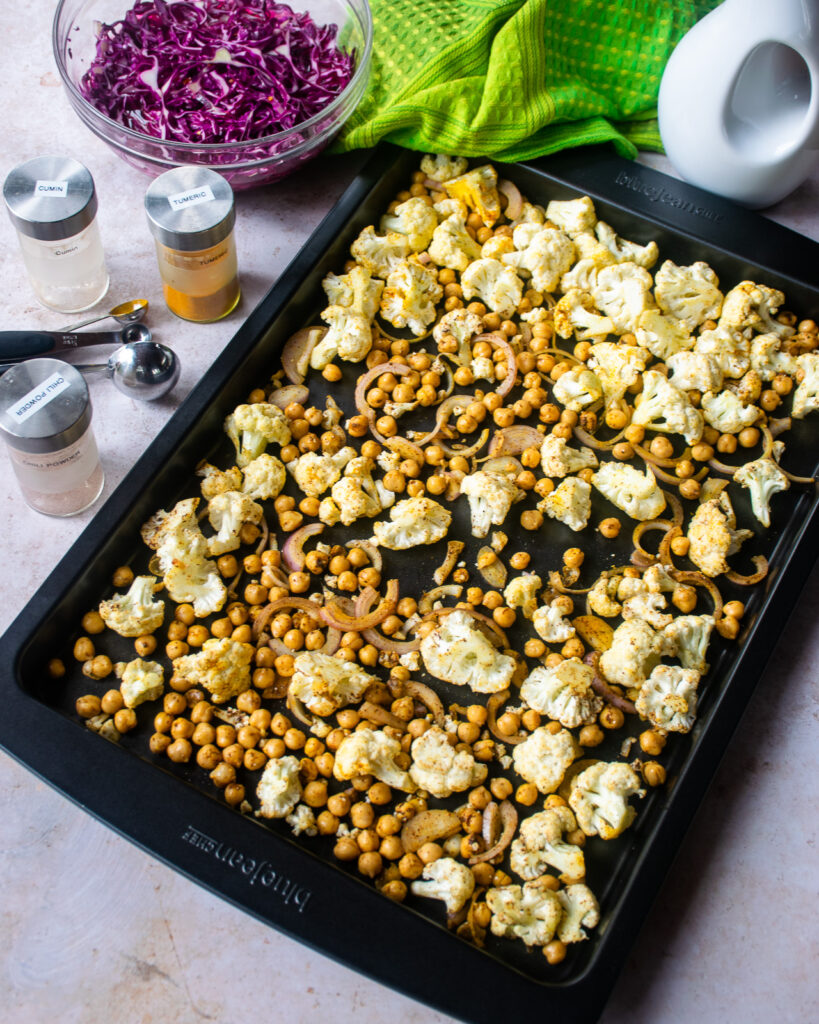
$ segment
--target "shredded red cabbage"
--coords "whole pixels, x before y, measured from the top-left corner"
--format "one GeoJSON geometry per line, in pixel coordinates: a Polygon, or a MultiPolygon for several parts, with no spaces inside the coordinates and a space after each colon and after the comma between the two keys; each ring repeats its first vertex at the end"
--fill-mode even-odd
{"type": "Polygon", "coordinates": [[[321,111],[343,90],[354,73],[355,57],[340,50],[335,43],[337,25],[317,26],[308,13],[296,14],[288,5],[267,0],[146,0],[136,3],[120,22],[100,25],[95,58],[79,84],[84,97],[101,112],[125,126],[151,136],[170,141],[208,144],[250,141],[291,128],[321,111]]]}

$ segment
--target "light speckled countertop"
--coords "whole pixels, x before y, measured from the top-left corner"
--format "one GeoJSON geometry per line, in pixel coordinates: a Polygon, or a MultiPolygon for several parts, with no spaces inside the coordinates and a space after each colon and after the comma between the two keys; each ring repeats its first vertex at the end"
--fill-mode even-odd
{"type": "MultiPolygon", "coordinates": [[[[359,976],[257,922],[163,866],[83,813],[5,755],[0,753],[0,986],[3,1024],[149,1024],[161,1021],[191,1022],[367,1020],[372,1024],[429,1024],[449,1019],[359,976]]],[[[819,578],[814,574],[754,696],[603,1015],[604,1024],[715,1024],[724,1022],[802,1024],[819,1019],[817,899],[817,678],[819,578]]],[[[350,181],[363,157],[325,158],[299,172],[298,179],[238,197],[237,237],[244,296],[241,307],[224,322],[200,328],[177,320],[165,309],[141,205],[146,180],[119,160],[78,123],[61,92],[49,48],[52,3],[33,0],[20,20],[7,3],[0,12],[4,90],[1,176],[23,159],[43,153],[64,153],[82,160],[94,173],[100,199],[99,218],[113,281],[102,309],[136,295],[150,299],[149,323],[157,338],[176,347],[183,364],[182,378],[172,397],[153,406],[128,400],[102,380],[92,384],[95,428],[106,472],[107,497],[350,181]]],[[[4,582],[0,604],[2,633],[101,505],[70,521],[49,519],[29,510],[18,493],[5,452],[0,450],[0,529],[4,582]]],[[[72,319],[37,305],[26,281],[12,228],[3,214],[0,219],[0,325],[52,329],[72,319]]],[[[819,238],[818,174],[771,214],[813,238],[819,238]]],[[[662,157],[646,160],[666,170],[662,157]]]]}

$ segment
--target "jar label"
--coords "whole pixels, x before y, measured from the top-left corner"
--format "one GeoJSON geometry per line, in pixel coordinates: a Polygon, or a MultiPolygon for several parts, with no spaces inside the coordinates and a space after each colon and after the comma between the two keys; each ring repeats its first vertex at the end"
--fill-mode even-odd
{"type": "Polygon", "coordinates": [[[39,196],[59,198],[66,198],[68,194],[68,182],[65,180],[61,181],[45,180],[37,180],[34,189],[35,195],[39,196]]]}
{"type": "Polygon", "coordinates": [[[215,198],[210,187],[206,185],[195,189],[191,189],[168,196],[168,201],[171,208],[175,210],[211,201],[215,198]]]}
{"type": "Polygon", "coordinates": [[[30,391],[6,410],[8,414],[14,418],[15,422],[22,423],[63,392],[70,387],[70,383],[61,373],[55,373],[30,391]]]}

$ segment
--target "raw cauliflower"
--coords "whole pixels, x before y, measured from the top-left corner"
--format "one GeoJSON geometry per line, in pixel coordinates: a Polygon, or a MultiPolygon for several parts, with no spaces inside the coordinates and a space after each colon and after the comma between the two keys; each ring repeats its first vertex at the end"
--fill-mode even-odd
{"type": "Polygon", "coordinates": [[[550,881],[544,877],[518,885],[508,885],[488,890],[485,898],[492,915],[490,926],[493,934],[501,937],[521,939],[527,946],[545,946],[553,939],[563,914],[563,908],[556,894],[550,887],[550,881]]]}
{"type": "Polygon", "coordinates": [[[512,842],[510,852],[510,867],[515,873],[525,880],[533,880],[545,874],[549,866],[559,870],[561,879],[565,882],[575,881],[584,877],[586,872],[583,850],[577,846],[563,841],[563,835],[578,829],[574,813],[566,806],[558,806],[531,815],[522,822],[516,839],[512,842]]]}
{"type": "Polygon", "coordinates": [[[530,224],[521,224],[514,229],[513,240],[516,250],[501,257],[503,263],[513,268],[522,277],[530,277],[535,289],[542,292],[553,292],[557,289],[563,274],[567,272],[572,265],[575,255],[575,245],[561,230],[530,224]]]}
{"type": "Polygon", "coordinates": [[[754,536],[750,530],[736,530],[736,517],[727,494],[723,491],[717,498],[713,498],[701,503],[696,510],[689,524],[687,535],[689,542],[688,558],[706,575],[712,578],[730,570],[726,557],[737,552],[743,541],[754,536]]]}
{"type": "Polygon", "coordinates": [[[540,637],[548,643],[563,642],[575,636],[575,627],[569,622],[562,598],[556,598],[550,604],[546,604],[538,608],[533,615],[533,626],[540,637]]]}
{"type": "Polygon", "coordinates": [[[373,524],[373,532],[379,545],[394,550],[402,550],[423,544],[432,544],[446,536],[451,520],[451,513],[435,500],[422,496],[401,500],[390,510],[390,522],[378,521],[373,524]]]}
{"type": "Polygon", "coordinates": [[[623,511],[631,518],[640,521],[646,521],[658,517],[665,508],[666,499],[650,469],[643,473],[628,464],[611,461],[604,464],[592,476],[591,482],[610,502],[623,511]]]}
{"type": "Polygon", "coordinates": [[[263,519],[263,508],[248,495],[239,491],[227,491],[213,497],[208,504],[208,517],[210,524],[217,533],[207,539],[208,555],[217,556],[239,549],[241,543],[240,532],[244,524],[257,524],[263,519]]]}
{"type": "Polygon", "coordinates": [[[615,628],[611,647],[599,656],[599,671],[608,682],[630,689],[639,688],[660,660],[662,649],[662,637],[647,623],[639,619],[630,619],[615,628]]]}
{"type": "Polygon", "coordinates": [[[126,594],[117,594],[111,599],[102,601],[99,606],[99,613],[107,627],[124,637],[136,637],[155,632],[163,623],[165,607],[164,601],[154,599],[154,587],[157,581],[153,575],[136,576],[126,594]]]}
{"type": "Polygon", "coordinates": [[[523,492],[517,486],[511,476],[498,472],[488,472],[480,470],[463,478],[460,483],[460,493],[466,496],[470,505],[472,535],[479,538],[486,537],[491,527],[502,525],[513,503],[523,496],[523,492]]]}
{"type": "Polygon", "coordinates": [[[578,824],[587,836],[597,835],[606,840],[614,839],[630,826],[636,816],[636,811],[627,801],[633,795],[644,796],[645,792],[640,786],[639,778],[632,768],[626,763],[601,761],[591,765],[573,779],[569,803],[575,813],[578,824]]]}
{"type": "Polygon", "coordinates": [[[384,278],[410,255],[411,250],[409,241],[405,235],[391,230],[382,236],[376,234],[373,225],[366,226],[351,246],[351,253],[354,259],[376,278],[384,278]]]}
{"type": "Polygon", "coordinates": [[[286,473],[284,465],[278,458],[267,453],[263,453],[246,465],[244,469],[244,477],[240,489],[249,497],[257,501],[273,499],[278,496],[284,486],[286,479],[286,473]]]}
{"type": "Polygon", "coordinates": [[[612,255],[618,263],[632,262],[641,267],[649,269],[656,263],[659,255],[659,250],[655,241],[651,240],[644,246],[624,239],[617,235],[613,228],[603,221],[598,221],[595,227],[595,233],[599,241],[612,255]]]}
{"type": "Polygon", "coordinates": [[[591,346],[587,364],[594,372],[601,384],[607,409],[618,403],[625,395],[627,388],[637,382],[650,356],[648,350],[633,346],[608,342],[601,342],[591,346]]]}
{"type": "Polygon", "coordinates": [[[500,261],[483,257],[474,261],[461,275],[461,286],[466,300],[477,297],[491,310],[506,318],[515,314],[523,296],[523,283],[513,268],[506,266],[500,261]]]}
{"type": "Polygon", "coordinates": [[[434,677],[453,684],[469,686],[475,693],[495,693],[508,687],[515,670],[515,659],[499,652],[475,624],[475,620],[464,611],[456,610],[443,617],[437,626],[421,640],[420,653],[427,672],[434,677]]]}
{"type": "Polygon", "coordinates": [[[574,336],[577,341],[590,340],[596,341],[605,339],[609,335],[615,333],[615,327],[610,317],[601,315],[595,306],[593,296],[587,291],[571,286],[554,307],[553,314],[555,331],[562,338],[569,339],[574,336]]]}
{"type": "Polygon", "coordinates": [[[433,726],[413,741],[411,747],[412,764],[409,773],[417,786],[439,799],[451,796],[454,792],[461,792],[481,784],[487,776],[487,766],[476,762],[472,754],[466,750],[456,750],[450,743],[446,732],[437,726],[433,726]]]}
{"type": "Polygon", "coordinates": [[[259,456],[269,444],[274,443],[284,446],[290,442],[291,435],[287,419],[281,409],[272,403],[261,402],[240,405],[226,418],[224,428],[236,450],[238,467],[242,468],[259,456]]]}
{"type": "Polygon", "coordinates": [[[360,775],[372,775],[380,781],[393,788],[412,793],[417,787],[408,772],[398,766],[394,760],[402,753],[401,743],[381,731],[370,729],[361,729],[344,738],[335,753],[333,772],[335,778],[340,781],[350,780],[360,775]]]}
{"type": "Polygon", "coordinates": [[[784,295],[781,291],[749,281],[744,281],[729,291],[725,297],[718,325],[736,331],[743,331],[749,328],[756,333],[761,334],[773,333],[780,338],[789,338],[794,332],[794,328],[779,322],[774,318],[784,300],[784,295]]]}
{"type": "Polygon", "coordinates": [[[772,458],[763,457],[739,467],[733,476],[733,480],[749,490],[754,514],[760,523],[767,528],[770,524],[770,500],[775,493],[788,490],[790,486],[790,479],[772,458]]]}
{"type": "Polygon", "coordinates": [[[568,658],[553,668],[536,667],[523,683],[520,692],[521,697],[530,707],[554,720],[569,729],[593,724],[604,702],[591,688],[595,672],[578,658],[568,658]]]}
{"type": "Polygon", "coordinates": [[[319,520],[328,525],[334,525],[340,521],[345,526],[350,525],[360,518],[371,518],[379,514],[394,502],[394,494],[386,490],[381,482],[373,479],[372,474],[375,464],[372,459],[362,456],[351,459],[345,468],[343,477],[331,486],[331,496],[322,500],[319,507],[319,520]]]}
{"type": "Polygon", "coordinates": [[[692,727],[696,718],[697,700],[697,688],[701,674],[695,670],[677,666],[657,665],[641,687],[635,705],[638,714],[652,723],[656,728],[671,732],[688,733],[692,727]]]}
{"type": "Polygon", "coordinates": [[[689,445],[693,445],[701,439],[704,428],[703,414],[692,405],[687,393],[676,387],[659,371],[647,370],[643,375],[643,389],[632,419],[632,423],[657,432],[681,434],[689,445]]]}
{"type": "Polygon", "coordinates": [[[563,523],[576,532],[583,530],[587,524],[591,513],[591,485],[579,477],[568,477],[560,483],[556,489],[542,498],[537,507],[544,514],[563,523]]]}
{"type": "Polygon", "coordinates": [[[651,290],[653,283],[651,275],[648,271],[634,263],[626,262],[603,268],[598,272],[592,293],[596,306],[612,321],[617,335],[633,331],[641,314],[655,305],[651,290]]]}
{"type": "Polygon", "coordinates": [[[525,618],[532,619],[539,602],[539,593],[542,588],[542,579],[537,573],[526,573],[510,579],[503,592],[504,601],[510,608],[519,608],[525,618]]]}
{"type": "Polygon", "coordinates": [[[119,663],[116,667],[117,675],[120,680],[120,690],[126,707],[131,708],[137,707],[144,702],[156,700],[162,696],[164,688],[164,669],[160,663],[137,658],[125,664],[119,663]]]}
{"type": "Polygon", "coordinates": [[[667,361],[670,356],[690,349],[696,341],[685,324],[673,317],[664,315],[658,309],[646,309],[638,318],[634,333],[639,345],[649,350],[656,358],[667,361]]]}
{"type": "Polygon", "coordinates": [[[341,478],[342,471],[356,456],[356,450],[346,445],[334,454],[326,454],[309,451],[288,463],[287,467],[301,491],[309,497],[317,497],[330,488],[341,478]]]}
{"type": "Polygon", "coordinates": [[[265,818],[286,818],[300,801],[302,794],[302,788],[299,776],[299,761],[295,756],[289,755],[284,757],[268,760],[257,786],[256,794],[260,802],[260,807],[257,814],[265,818]]]}
{"type": "Polygon", "coordinates": [[[468,166],[468,161],[462,157],[456,157],[439,154],[425,154],[421,161],[420,169],[431,180],[443,183],[464,173],[468,166]]]}
{"type": "Polygon", "coordinates": [[[587,196],[572,200],[551,200],[546,207],[546,219],[561,228],[571,239],[580,234],[589,232],[595,227],[597,220],[595,209],[591,199],[587,196]]]}
{"type": "Polygon", "coordinates": [[[584,447],[578,450],[569,446],[564,438],[549,434],[545,436],[540,450],[542,470],[546,476],[553,478],[562,478],[586,468],[596,468],[599,464],[597,457],[592,449],[584,447]]]}
{"type": "Polygon", "coordinates": [[[448,916],[454,916],[465,906],[471,897],[475,887],[475,877],[470,868],[450,857],[442,857],[425,865],[422,876],[423,881],[418,880],[411,883],[411,890],[414,895],[440,900],[445,903],[448,916]]]}
{"type": "Polygon", "coordinates": [[[396,233],[406,236],[411,251],[417,253],[426,249],[429,244],[438,223],[438,218],[434,210],[420,197],[413,197],[397,205],[393,214],[388,214],[383,217],[381,223],[382,230],[396,233]]]}
{"type": "Polygon", "coordinates": [[[705,659],[710,638],[715,622],[712,615],[682,615],[674,618],[672,622],[663,628],[662,633],[663,655],[677,658],[684,668],[692,669],[703,676],[708,670],[709,666],[705,659]]]}
{"type": "Polygon", "coordinates": [[[792,411],[792,416],[797,419],[802,419],[809,413],[819,408],[819,353],[811,352],[800,355],[796,358],[797,370],[803,376],[794,393],[792,411]]]}
{"type": "Polygon", "coordinates": [[[723,301],[723,295],[718,286],[720,281],[712,268],[700,260],[688,266],[679,266],[667,259],[655,274],[655,296],[658,305],[663,312],[678,319],[691,331],[707,320],[719,317],[723,301]]]}
{"type": "Polygon", "coordinates": [[[592,928],[598,924],[600,918],[598,902],[589,887],[581,883],[574,883],[558,891],[557,896],[563,909],[563,915],[557,931],[558,939],[565,944],[569,944],[585,940],[587,936],[584,928],[592,928]]]}
{"type": "Polygon", "coordinates": [[[448,196],[463,201],[470,210],[477,212],[487,227],[491,227],[501,214],[500,199],[497,188],[497,173],[492,165],[484,165],[444,182],[444,188],[448,196]]]}
{"type": "Polygon", "coordinates": [[[251,688],[251,666],[255,653],[254,645],[235,640],[229,637],[219,638],[213,637],[205,641],[200,651],[173,659],[174,674],[196,686],[202,686],[209,692],[214,703],[222,703],[251,688]]]}
{"type": "Polygon", "coordinates": [[[544,725],[534,730],[525,740],[514,747],[513,758],[515,771],[526,781],[534,784],[542,794],[549,794],[555,791],[562,781],[567,769],[579,754],[580,750],[571,732],[565,729],[555,733],[544,725]]]}
{"type": "Polygon", "coordinates": [[[464,272],[472,261],[481,258],[482,252],[481,246],[468,234],[464,218],[454,215],[443,220],[434,230],[428,251],[430,257],[436,265],[464,272]]]}
{"type": "Polygon", "coordinates": [[[396,327],[403,328],[408,327],[417,336],[424,334],[428,326],[436,320],[435,304],[440,300],[443,294],[442,286],[438,284],[437,277],[434,268],[430,269],[412,260],[406,260],[389,274],[381,299],[380,311],[383,318],[396,327]]]}
{"type": "Polygon", "coordinates": [[[761,410],[756,406],[743,404],[736,394],[727,389],[716,394],[708,393],[702,396],[701,406],[705,420],[713,427],[723,433],[738,433],[746,427],[752,426],[762,415],[761,410]]]}
{"type": "Polygon", "coordinates": [[[318,716],[326,717],[343,707],[360,701],[368,687],[379,681],[357,664],[315,651],[304,651],[295,656],[294,669],[287,692],[318,716]]]}
{"type": "Polygon", "coordinates": [[[588,368],[582,366],[573,368],[562,374],[552,386],[553,398],[571,411],[580,412],[587,406],[591,405],[598,401],[603,395],[603,387],[598,377],[588,368]]]}
{"type": "Polygon", "coordinates": [[[683,391],[696,390],[702,393],[719,391],[723,384],[723,372],[718,360],[711,355],[693,351],[682,351],[668,357],[665,362],[671,372],[670,383],[675,387],[683,391]]]}

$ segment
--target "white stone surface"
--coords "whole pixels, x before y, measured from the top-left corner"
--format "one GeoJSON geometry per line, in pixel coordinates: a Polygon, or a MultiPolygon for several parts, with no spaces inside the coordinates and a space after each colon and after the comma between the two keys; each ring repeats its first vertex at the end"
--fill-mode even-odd
{"type": "MultiPolygon", "coordinates": [[[[0,753],[0,986],[3,1024],[148,1024],[155,1021],[316,1021],[429,1024],[449,1019],[371,982],[267,928],[161,865],[75,807],[14,762],[0,753]]],[[[814,574],[751,703],[603,1015],[604,1024],[715,1024],[724,1022],[800,1024],[819,1019],[817,900],[817,677],[819,582],[814,574]]],[[[52,2],[34,0],[26,6],[0,4],[0,35],[3,39],[0,176],[25,158],[48,152],[72,154],[90,166],[98,186],[101,226],[113,281],[103,309],[129,297],[146,296],[151,304],[149,322],[158,339],[176,348],[184,365],[181,381],[171,398],[152,406],[127,400],[103,380],[93,383],[94,422],[107,476],[104,497],[112,491],[351,179],[363,157],[325,158],[299,172],[297,179],[239,196],[237,235],[244,296],[241,307],[223,323],[199,327],[178,321],[165,309],[141,205],[146,181],[80,126],[62,93],[49,51],[52,2]]],[[[0,451],[0,529],[3,573],[0,632],[7,627],[96,511],[68,520],[48,519],[29,510],[18,494],[5,453],[0,451]]],[[[9,222],[0,214],[0,327],[55,328],[75,318],[43,310],[30,293],[9,222]]],[[[771,215],[818,239],[817,174],[771,215]]]]}

